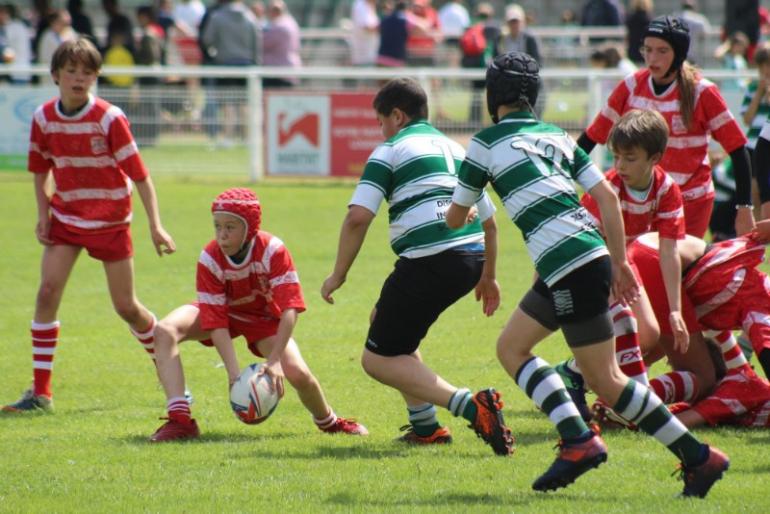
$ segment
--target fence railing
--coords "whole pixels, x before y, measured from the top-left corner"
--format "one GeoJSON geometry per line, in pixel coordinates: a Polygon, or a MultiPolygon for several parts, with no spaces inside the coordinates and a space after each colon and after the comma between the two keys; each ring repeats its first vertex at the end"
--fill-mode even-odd
{"type": "MultiPolygon", "coordinates": [[[[123,109],[128,115],[135,136],[153,173],[185,175],[226,174],[257,180],[272,174],[355,174],[360,161],[381,140],[370,102],[379,84],[396,76],[411,76],[420,82],[429,95],[430,119],[439,129],[465,144],[475,131],[489,123],[482,89],[477,88],[484,75],[483,69],[435,68],[369,69],[338,67],[292,69],[272,67],[153,67],[106,68],[101,73],[106,81],[115,76],[134,77],[131,87],[113,87],[107,82],[98,86],[98,94],[123,109]],[[292,87],[273,88],[269,79],[278,78],[296,82],[292,87]],[[280,151],[295,152],[281,159],[280,151]],[[354,166],[346,160],[357,160],[354,166]]],[[[586,69],[543,69],[544,88],[535,108],[541,117],[578,135],[598,111],[621,76],[617,71],[586,69]]],[[[19,161],[25,158],[29,123],[34,106],[58,93],[50,82],[40,86],[0,84],[0,120],[15,120],[16,125],[0,122],[0,154],[16,154],[19,161]]],[[[719,85],[736,118],[743,94],[742,85],[757,73],[710,69],[702,73],[719,85]]],[[[46,78],[49,70],[39,65],[22,71],[46,78]]],[[[603,158],[598,151],[594,158],[601,162],[603,158]]],[[[7,68],[0,67],[0,76],[5,75],[7,68]]]]}

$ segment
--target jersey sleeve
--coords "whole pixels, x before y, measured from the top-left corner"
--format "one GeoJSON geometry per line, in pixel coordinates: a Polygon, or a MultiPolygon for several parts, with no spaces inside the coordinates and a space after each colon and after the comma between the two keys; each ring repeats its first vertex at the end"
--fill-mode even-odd
{"type": "Polygon", "coordinates": [[[198,261],[196,275],[196,286],[198,303],[200,311],[200,318],[201,328],[207,332],[218,328],[225,328],[229,327],[227,300],[224,273],[221,267],[212,256],[204,249],[201,253],[198,261]]]}
{"type": "Polygon", "coordinates": [[[388,161],[388,155],[391,148],[381,144],[372,154],[369,158],[366,164],[361,178],[348,205],[357,205],[365,208],[376,214],[383,200],[389,198],[392,191],[393,171],[391,166],[388,161]]]}
{"type": "Polygon", "coordinates": [[[575,146],[574,163],[572,171],[573,173],[572,178],[587,192],[600,182],[605,179],[604,175],[582,148],[575,146]]]}
{"type": "Polygon", "coordinates": [[[666,188],[661,194],[657,207],[654,220],[654,225],[658,233],[660,238],[664,238],[678,240],[685,238],[685,225],[683,203],[680,190],[676,183],[669,179],[664,186],[666,188]]]}
{"type": "Polygon", "coordinates": [[[740,126],[733,116],[715,85],[711,84],[702,91],[699,99],[705,114],[709,130],[714,137],[728,154],[741,147],[747,144],[748,140],[740,126]]]}
{"type": "Polygon", "coordinates": [[[460,167],[457,184],[454,191],[452,201],[457,204],[465,207],[469,207],[480,201],[484,189],[489,180],[489,172],[486,164],[487,156],[487,151],[477,140],[473,139],[470,144],[465,158],[460,167]]]}
{"type": "Polygon", "coordinates": [[[111,150],[119,167],[135,182],[144,180],[148,177],[148,172],[142,160],[136,143],[131,132],[129,122],[122,110],[112,105],[104,117],[110,120],[107,135],[107,139],[111,150]]]}
{"type": "Polygon", "coordinates": [[[299,312],[303,312],[306,308],[298,276],[291,255],[280,239],[273,237],[270,242],[268,250],[269,260],[269,281],[273,305],[277,310],[278,315],[289,309],[295,309],[299,312]]]}
{"type": "Polygon", "coordinates": [[[491,199],[486,191],[482,191],[481,197],[476,203],[479,219],[482,223],[494,215],[496,211],[496,209],[491,199]]]}
{"type": "Polygon", "coordinates": [[[612,92],[606,103],[586,130],[586,135],[593,141],[600,144],[606,144],[610,132],[615,123],[619,120],[624,110],[631,92],[628,81],[633,80],[633,76],[629,76],[618,84],[612,92]]]}
{"type": "Polygon", "coordinates": [[[45,136],[41,126],[41,119],[43,115],[42,108],[39,108],[35,113],[32,120],[30,135],[30,142],[28,154],[28,170],[33,173],[46,173],[54,167],[54,163],[50,154],[45,136]]]}

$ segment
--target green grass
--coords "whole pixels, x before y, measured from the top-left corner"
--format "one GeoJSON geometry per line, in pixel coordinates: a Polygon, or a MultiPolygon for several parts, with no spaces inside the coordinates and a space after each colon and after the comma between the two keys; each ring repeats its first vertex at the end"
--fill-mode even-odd
{"type": "MultiPolygon", "coordinates": [[[[60,312],[62,327],[55,368],[56,414],[0,418],[0,512],[427,512],[742,512],[767,506],[768,432],[727,429],[700,429],[697,434],[730,454],[733,467],[705,501],[676,499],[681,484],[669,476],[677,460],[650,438],[634,433],[606,433],[611,452],[609,462],[567,489],[546,495],[531,492],[531,482],[550,464],[557,435],[546,418],[538,412],[497,363],[493,349],[497,335],[530,281],[532,268],[515,227],[501,215],[499,279],[504,292],[502,310],[487,320],[470,296],[451,308],[433,327],[422,347],[426,362],[455,385],[476,388],[494,386],[503,392],[506,418],[517,439],[518,450],[512,458],[498,458],[460,421],[441,411],[440,418],[454,431],[455,444],[443,448],[406,448],[391,441],[407,418],[399,395],[365,376],[358,362],[370,310],[395,259],[387,244],[386,216],[379,215],[335,306],[324,305],[317,291],[332,266],[339,228],[352,188],[350,182],[269,182],[256,187],[264,206],[263,228],[280,236],[294,254],[308,305],[294,334],[306,358],[338,413],[360,419],[372,433],[367,439],[320,434],[291,389],[270,420],[259,426],[246,426],[236,421],[227,404],[226,378],[215,351],[190,342],[182,346],[186,377],[196,399],[193,410],[204,434],[198,442],[153,446],[146,442],[164,413],[164,398],[147,358],[111,309],[102,270],[96,261],[81,257],[70,280],[60,312]]],[[[0,402],[12,401],[30,382],[29,324],[36,292],[41,248],[34,240],[35,208],[30,179],[23,174],[0,174],[0,349],[0,402]]],[[[140,203],[135,204],[134,240],[138,297],[159,316],[194,297],[194,268],[200,248],[211,238],[210,199],[237,181],[168,179],[156,178],[164,223],[177,241],[178,253],[159,259],[152,252],[140,203]]],[[[552,362],[568,355],[563,339],[557,335],[544,342],[537,352],[552,362]]],[[[242,366],[252,360],[241,341],[236,342],[242,366]]]]}

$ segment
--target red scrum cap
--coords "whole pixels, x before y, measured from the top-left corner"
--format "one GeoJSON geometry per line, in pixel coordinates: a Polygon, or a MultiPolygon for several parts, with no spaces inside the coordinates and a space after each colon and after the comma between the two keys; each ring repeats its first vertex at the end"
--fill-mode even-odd
{"type": "Polygon", "coordinates": [[[251,240],[256,234],[261,224],[261,207],[258,198],[251,190],[244,188],[231,188],[218,195],[212,204],[211,213],[223,212],[237,217],[243,221],[246,227],[246,231],[244,243],[251,240]]]}

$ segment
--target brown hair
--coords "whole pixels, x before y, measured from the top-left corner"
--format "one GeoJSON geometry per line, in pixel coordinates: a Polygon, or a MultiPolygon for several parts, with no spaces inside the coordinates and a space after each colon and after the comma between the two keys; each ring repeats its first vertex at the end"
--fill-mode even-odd
{"type": "Polygon", "coordinates": [[[428,117],[428,112],[427,95],[419,83],[412,79],[408,78],[397,78],[391,80],[383,86],[376,95],[372,104],[376,112],[384,116],[390,115],[395,107],[399,109],[412,119],[422,119],[428,117]]]}
{"type": "Polygon", "coordinates": [[[770,62],[770,46],[767,43],[758,45],[753,57],[754,63],[758,66],[762,65],[766,63],[770,62]]]}
{"type": "Polygon", "coordinates": [[[698,72],[696,68],[689,63],[685,61],[677,72],[677,84],[679,88],[680,104],[680,110],[685,127],[689,129],[692,121],[695,105],[695,92],[698,79],[698,72]]]}
{"type": "Polygon", "coordinates": [[[647,110],[632,110],[625,113],[613,127],[608,138],[608,145],[613,151],[624,150],[640,147],[650,156],[665,152],[669,131],[666,121],[659,112],[647,110]]]}
{"type": "Polygon", "coordinates": [[[65,41],[57,48],[52,57],[50,67],[51,74],[56,72],[71,63],[80,64],[87,68],[98,72],[102,64],[102,59],[101,55],[92,42],[87,39],[81,37],[71,40],[65,41]]]}

